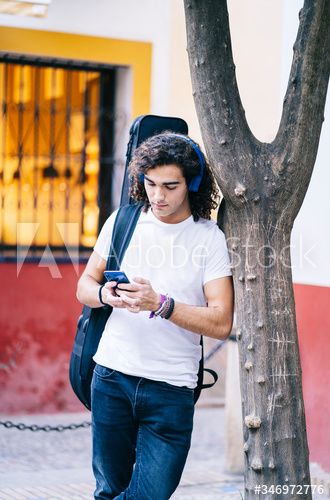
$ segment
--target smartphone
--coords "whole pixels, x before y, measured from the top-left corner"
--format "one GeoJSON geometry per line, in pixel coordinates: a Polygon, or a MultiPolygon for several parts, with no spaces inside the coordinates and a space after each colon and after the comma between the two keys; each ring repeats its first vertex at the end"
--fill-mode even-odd
{"type": "Polygon", "coordinates": [[[105,272],[104,270],[104,275],[108,282],[109,281],[114,281],[118,284],[126,283],[130,283],[130,282],[126,275],[123,271],[116,271],[106,270],[105,272]]]}

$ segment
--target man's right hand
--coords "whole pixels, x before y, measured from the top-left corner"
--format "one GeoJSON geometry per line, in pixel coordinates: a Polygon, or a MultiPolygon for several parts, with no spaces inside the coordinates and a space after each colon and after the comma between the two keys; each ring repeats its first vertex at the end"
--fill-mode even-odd
{"type": "Polygon", "coordinates": [[[115,288],[117,284],[115,281],[110,281],[105,284],[102,290],[102,298],[103,302],[104,302],[115,308],[124,308],[128,305],[123,302],[123,301],[115,292],[115,288]]]}
{"type": "MultiPolygon", "coordinates": [[[[78,300],[82,303],[90,307],[103,307],[99,299],[99,290],[104,278],[104,271],[106,267],[107,261],[103,259],[94,251],[93,251],[83,272],[78,282],[76,295],[78,300]]],[[[115,292],[116,281],[110,281],[105,283],[105,284],[101,291],[103,302],[115,308],[125,308],[133,312],[132,308],[129,308],[115,292]]]]}

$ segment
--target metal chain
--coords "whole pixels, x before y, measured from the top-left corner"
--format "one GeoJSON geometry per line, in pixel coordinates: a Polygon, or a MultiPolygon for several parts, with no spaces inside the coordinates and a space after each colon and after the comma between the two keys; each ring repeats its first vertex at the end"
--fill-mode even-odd
{"type": "Polygon", "coordinates": [[[0,421],[0,425],[8,429],[14,428],[20,430],[29,430],[33,432],[39,431],[50,432],[52,431],[61,432],[68,430],[75,430],[81,428],[88,428],[91,426],[91,422],[86,421],[78,424],[61,425],[55,426],[48,425],[40,426],[35,424],[29,425],[22,423],[15,423],[11,421],[0,421]]]}

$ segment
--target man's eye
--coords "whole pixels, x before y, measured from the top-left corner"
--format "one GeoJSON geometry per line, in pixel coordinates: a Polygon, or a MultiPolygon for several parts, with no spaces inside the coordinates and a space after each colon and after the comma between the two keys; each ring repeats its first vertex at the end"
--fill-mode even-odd
{"type": "Polygon", "coordinates": [[[173,187],[167,186],[167,189],[170,190],[175,190],[176,188],[176,186],[173,187]]]}

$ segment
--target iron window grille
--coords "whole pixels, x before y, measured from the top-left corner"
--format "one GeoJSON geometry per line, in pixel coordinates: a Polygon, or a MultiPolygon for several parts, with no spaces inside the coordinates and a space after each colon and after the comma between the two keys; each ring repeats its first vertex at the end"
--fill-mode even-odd
{"type": "Polygon", "coordinates": [[[111,196],[114,165],[115,98],[116,68],[105,65],[94,65],[81,62],[22,57],[1,53],[0,58],[0,94],[2,119],[0,125],[0,257],[3,261],[16,259],[18,252],[22,250],[29,260],[39,259],[47,251],[51,251],[57,260],[68,260],[68,252],[75,252],[82,258],[87,256],[95,242],[98,232],[113,207],[111,196]]]}

